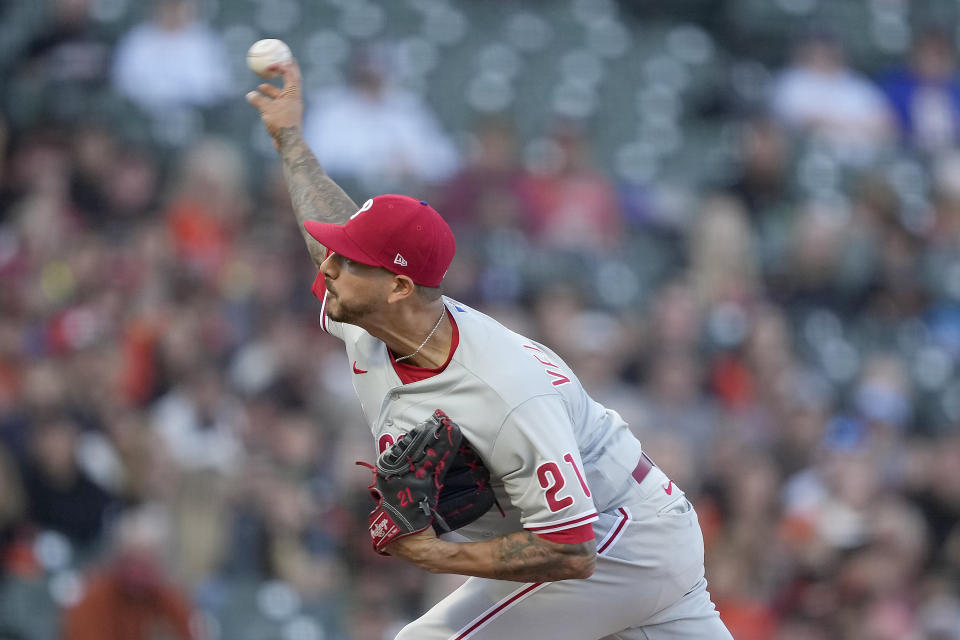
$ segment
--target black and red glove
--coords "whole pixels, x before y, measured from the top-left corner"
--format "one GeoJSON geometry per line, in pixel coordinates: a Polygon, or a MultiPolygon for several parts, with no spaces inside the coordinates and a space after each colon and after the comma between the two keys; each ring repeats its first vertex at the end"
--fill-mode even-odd
{"type": "Polygon", "coordinates": [[[369,529],[374,549],[384,555],[384,548],[396,539],[423,531],[432,525],[437,533],[454,530],[482,516],[496,501],[489,484],[489,472],[463,436],[459,427],[439,408],[432,416],[412,429],[380,455],[375,466],[363,463],[373,469],[375,477],[369,489],[377,504],[369,516],[369,529]]]}
{"type": "Polygon", "coordinates": [[[490,485],[490,473],[480,457],[464,437],[454,460],[448,467],[444,485],[439,495],[437,508],[438,516],[433,523],[434,530],[438,534],[456,530],[474,521],[487,512],[497,501],[490,485]]]}

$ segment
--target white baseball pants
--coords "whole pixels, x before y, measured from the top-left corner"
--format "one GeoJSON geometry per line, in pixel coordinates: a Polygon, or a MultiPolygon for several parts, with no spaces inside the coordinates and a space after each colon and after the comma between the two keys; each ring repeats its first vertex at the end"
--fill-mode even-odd
{"type": "Polygon", "coordinates": [[[539,583],[524,583],[478,578],[472,578],[399,633],[399,640],[732,640],[706,590],[703,560],[703,540],[696,513],[682,491],[671,483],[659,468],[654,467],[638,486],[630,503],[601,514],[595,525],[598,557],[595,572],[589,579],[539,583]]]}

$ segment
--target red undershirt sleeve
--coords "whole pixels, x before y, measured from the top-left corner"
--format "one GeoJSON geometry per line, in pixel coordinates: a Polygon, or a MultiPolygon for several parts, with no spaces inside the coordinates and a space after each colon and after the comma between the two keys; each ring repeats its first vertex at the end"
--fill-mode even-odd
{"type": "Polygon", "coordinates": [[[579,544],[591,540],[595,538],[592,523],[587,523],[579,526],[552,533],[536,534],[551,542],[566,544],[579,544]]]}

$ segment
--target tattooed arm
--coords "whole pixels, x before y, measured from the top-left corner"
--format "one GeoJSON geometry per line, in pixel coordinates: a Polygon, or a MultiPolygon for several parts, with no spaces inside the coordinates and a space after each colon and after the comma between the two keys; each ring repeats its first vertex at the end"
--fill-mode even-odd
{"type": "Polygon", "coordinates": [[[327,175],[302,137],[303,105],[300,70],[295,60],[270,67],[283,75],[283,89],[266,83],[259,85],[256,91],[247,93],[247,99],[260,113],[264,125],[281,155],[284,173],[299,228],[314,261],[319,266],[324,259],[325,249],[305,231],[304,224],[307,220],[343,224],[357,211],[358,207],[346,193],[327,175]]]}
{"type": "Polygon", "coordinates": [[[311,220],[343,224],[357,211],[358,207],[352,200],[324,171],[316,158],[303,139],[299,127],[288,127],[281,130],[276,138],[283,162],[283,170],[299,228],[315,263],[319,266],[325,257],[325,249],[305,230],[304,221],[311,220]]]}
{"type": "Polygon", "coordinates": [[[438,540],[430,527],[421,533],[399,539],[388,546],[387,551],[434,573],[448,573],[523,582],[539,582],[586,578],[593,574],[596,559],[594,540],[577,544],[554,543],[528,531],[521,531],[482,542],[454,543],[438,540]]]}

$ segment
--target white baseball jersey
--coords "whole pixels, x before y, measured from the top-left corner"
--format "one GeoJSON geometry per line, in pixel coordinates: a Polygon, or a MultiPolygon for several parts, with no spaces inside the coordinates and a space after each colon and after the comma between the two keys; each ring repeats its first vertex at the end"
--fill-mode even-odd
{"type": "Polygon", "coordinates": [[[695,511],[680,489],[642,456],[641,445],[618,414],[591,400],[569,367],[550,349],[513,332],[487,316],[450,298],[442,299],[454,327],[453,349],[447,364],[429,377],[404,383],[385,344],[358,327],[329,320],[325,313],[326,292],[320,275],[312,290],[324,300],[320,326],[345,344],[362,410],[381,452],[440,407],[456,422],[491,472],[491,483],[504,513],[495,508],[457,532],[477,542],[525,529],[555,541],[574,543],[596,538],[597,563],[593,576],[585,580],[525,583],[474,577],[401,631],[396,640],[500,640],[523,637],[527,640],[682,640],[688,638],[732,640],[707,593],[703,562],[703,541],[695,511]]]}
{"type": "Polygon", "coordinates": [[[352,369],[353,382],[366,419],[381,451],[439,408],[444,410],[459,426],[490,471],[493,486],[506,517],[497,509],[457,532],[476,541],[525,529],[541,534],[553,534],[595,522],[599,513],[621,505],[626,492],[637,484],[631,475],[641,456],[641,446],[618,414],[591,400],[569,367],[551,350],[508,329],[486,315],[450,298],[443,300],[459,334],[459,343],[444,370],[430,378],[403,385],[384,343],[356,326],[335,322],[323,315],[322,329],[344,341],[352,369]]]}

